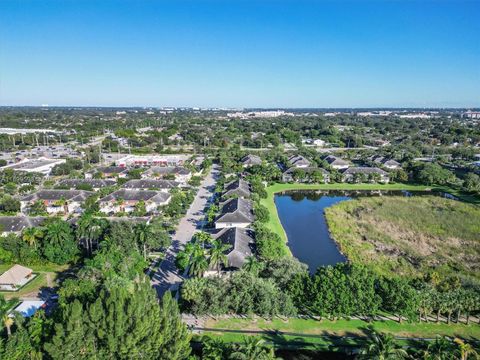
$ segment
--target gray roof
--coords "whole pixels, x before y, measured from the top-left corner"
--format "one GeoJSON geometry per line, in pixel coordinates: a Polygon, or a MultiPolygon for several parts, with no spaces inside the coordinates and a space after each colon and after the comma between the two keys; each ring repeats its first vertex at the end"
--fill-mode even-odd
{"type": "Polygon", "coordinates": [[[169,189],[174,188],[179,186],[179,183],[174,181],[168,180],[141,179],[136,179],[134,180],[130,180],[123,185],[122,187],[126,189],[169,189]]]}
{"type": "Polygon", "coordinates": [[[262,164],[262,160],[259,156],[250,154],[248,154],[241,159],[242,164],[247,165],[258,165],[262,164]]]}
{"type": "Polygon", "coordinates": [[[116,166],[110,166],[106,167],[100,167],[96,169],[97,172],[104,173],[114,173],[118,174],[122,173],[127,172],[128,169],[124,167],[116,166]]]}
{"type": "Polygon", "coordinates": [[[288,159],[289,162],[295,167],[305,166],[309,166],[310,165],[310,161],[304,157],[300,155],[291,155],[288,159]]]}
{"type": "Polygon", "coordinates": [[[187,175],[191,174],[190,170],[184,167],[168,167],[154,166],[144,172],[143,175],[151,175],[155,174],[164,175],[170,174],[187,175]]]}
{"type": "Polygon", "coordinates": [[[223,196],[225,196],[238,195],[236,196],[247,198],[251,196],[251,192],[249,183],[242,179],[237,179],[225,185],[225,191],[223,192],[223,196]]]}
{"type": "Polygon", "coordinates": [[[372,161],[376,163],[381,164],[388,166],[401,166],[401,165],[398,161],[381,156],[374,156],[372,159],[372,161]]]}
{"type": "Polygon", "coordinates": [[[35,193],[26,196],[21,199],[23,201],[28,201],[47,200],[52,201],[64,199],[70,201],[82,201],[86,200],[90,196],[94,194],[94,193],[90,191],[78,190],[62,190],[54,189],[52,190],[41,190],[35,193]]]}
{"type": "Polygon", "coordinates": [[[62,186],[66,186],[70,188],[75,188],[81,185],[86,184],[91,186],[94,188],[100,188],[108,186],[112,186],[116,184],[117,183],[113,180],[93,179],[66,179],[59,182],[58,185],[62,186]]]}
{"type": "Polygon", "coordinates": [[[331,165],[337,165],[342,166],[349,165],[349,162],[346,161],[333,155],[329,155],[324,158],[325,162],[326,161],[331,165]]]}
{"type": "Polygon", "coordinates": [[[218,239],[224,244],[230,245],[229,249],[225,251],[225,255],[227,256],[228,260],[228,267],[237,268],[241,268],[245,262],[246,258],[252,255],[250,244],[254,244],[254,240],[250,235],[248,230],[235,227],[230,228],[225,228],[212,235],[214,239],[218,239]]]}
{"type": "Polygon", "coordinates": [[[351,167],[347,169],[342,173],[345,175],[352,174],[350,175],[357,174],[371,174],[376,173],[383,176],[387,175],[387,172],[379,168],[375,167],[351,167]]]}
{"type": "Polygon", "coordinates": [[[329,175],[329,172],[322,168],[316,167],[310,167],[300,168],[291,167],[284,172],[284,174],[292,174],[296,171],[303,171],[307,173],[311,173],[317,171],[321,172],[324,175],[329,175]]]}
{"type": "Polygon", "coordinates": [[[252,202],[248,199],[236,198],[232,198],[220,204],[221,206],[221,211],[217,218],[215,222],[242,223],[250,223],[254,221],[253,208],[252,202]]]}
{"type": "Polygon", "coordinates": [[[0,216],[0,232],[20,232],[24,229],[30,227],[36,227],[41,225],[45,221],[46,217],[38,217],[16,216],[0,216]]]}
{"type": "Polygon", "coordinates": [[[32,159],[27,161],[16,164],[10,166],[8,167],[14,170],[30,170],[34,169],[59,162],[59,160],[57,159],[32,159]]]}
{"type": "Polygon", "coordinates": [[[125,201],[150,201],[161,204],[168,200],[172,196],[168,193],[161,192],[149,190],[139,190],[121,189],[110,194],[99,200],[101,202],[106,202],[115,201],[121,199],[125,201]]]}

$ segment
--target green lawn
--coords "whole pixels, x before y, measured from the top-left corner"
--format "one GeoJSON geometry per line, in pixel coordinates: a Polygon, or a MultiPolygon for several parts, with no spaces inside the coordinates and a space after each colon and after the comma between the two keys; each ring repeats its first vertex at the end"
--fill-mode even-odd
{"type": "Polygon", "coordinates": [[[463,338],[469,340],[478,340],[480,336],[480,326],[476,324],[467,325],[463,324],[427,323],[399,323],[395,321],[382,321],[368,322],[360,320],[340,320],[334,321],[324,320],[320,321],[311,319],[290,319],[285,321],[280,319],[268,320],[260,318],[251,318],[247,319],[236,319],[208,320],[205,327],[213,330],[205,331],[205,335],[221,337],[224,341],[235,342],[241,342],[244,336],[258,335],[267,340],[277,344],[288,345],[302,344],[307,347],[311,345],[353,345],[358,344],[373,330],[380,332],[391,333],[397,337],[414,338],[434,338],[438,335],[463,338]],[[265,332],[261,334],[255,333],[259,331],[265,332]],[[229,330],[224,332],[219,330],[229,330]]]}
{"type": "Polygon", "coordinates": [[[261,204],[265,206],[269,210],[270,216],[269,222],[266,224],[269,229],[281,236],[285,243],[287,242],[287,237],[279,218],[274,200],[274,195],[277,193],[290,190],[370,190],[396,190],[419,191],[425,191],[432,190],[432,187],[420,185],[398,184],[348,184],[344,183],[326,184],[283,184],[277,183],[266,188],[267,194],[267,198],[261,200],[261,204]]]}

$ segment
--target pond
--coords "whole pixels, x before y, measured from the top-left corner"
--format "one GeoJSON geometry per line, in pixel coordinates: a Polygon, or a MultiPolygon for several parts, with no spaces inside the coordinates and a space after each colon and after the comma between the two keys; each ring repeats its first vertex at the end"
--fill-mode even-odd
{"type": "Polygon", "coordinates": [[[315,272],[319,266],[332,265],[348,260],[340,252],[335,242],[330,236],[324,213],[324,209],[340,202],[361,196],[372,196],[387,195],[406,196],[433,195],[433,192],[375,191],[330,191],[326,192],[316,191],[289,191],[275,195],[275,202],[280,220],[288,238],[288,245],[293,255],[300,261],[307,264],[311,273],[315,272]]]}

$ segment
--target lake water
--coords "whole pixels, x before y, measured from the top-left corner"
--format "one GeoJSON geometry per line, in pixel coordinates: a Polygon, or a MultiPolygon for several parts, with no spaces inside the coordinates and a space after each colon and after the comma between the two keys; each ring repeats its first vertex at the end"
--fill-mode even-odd
{"type": "Polygon", "coordinates": [[[428,196],[434,195],[454,199],[452,195],[439,192],[430,192],[416,191],[412,192],[402,191],[329,191],[325,192],[315,191],[288,191],[283,193],[275,195],[275,202],[280,220],[288,238],[288,245],[295,257],[302,262],[308,265],[310,272],[314,273],[319,266],[332,265],[348,260],[340,252],[330,235],[324,214],[324,209],[343,201],[358,197],[365,196],[428,196]]]}
{"type": "Polygon", "coordinates": [[[291,250],[293,255],[300,261],[308,265],[311,273],[315,272],[318,267],[324,265],[333,265],[341,262],[345,262],[346,258],[340,253],[335,243],[330,236],[324,214],[324,209],[340,202],[351,199],[349,196],[333,195],[320,195],[313,192],[291,192],[282,194],[275,195],[275,202],[280,219],[288,238],[288,245],[291,250]]]}

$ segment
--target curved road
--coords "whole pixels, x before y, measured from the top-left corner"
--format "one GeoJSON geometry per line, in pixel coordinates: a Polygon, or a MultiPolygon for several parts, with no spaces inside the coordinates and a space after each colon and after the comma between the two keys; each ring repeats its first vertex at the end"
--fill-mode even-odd
{"type": "Polygon", "coordinates": [[[215,185],[219,175],[219,166],[215,163],[209,172],[201,183],[199,190],[185,216],[181,219],[174,236],[170,247],[166,252],[165,258],[161,263],[159,268],[152,277],[152,285],[157,292],[158,296],[162,296],[167,290],[176,290],[183,280],[183,277],[175,266],[175,259],[176,255],[191,238],[196,231],[202,227],[204,218],[204,208],[213,196],[215,185]]]}

